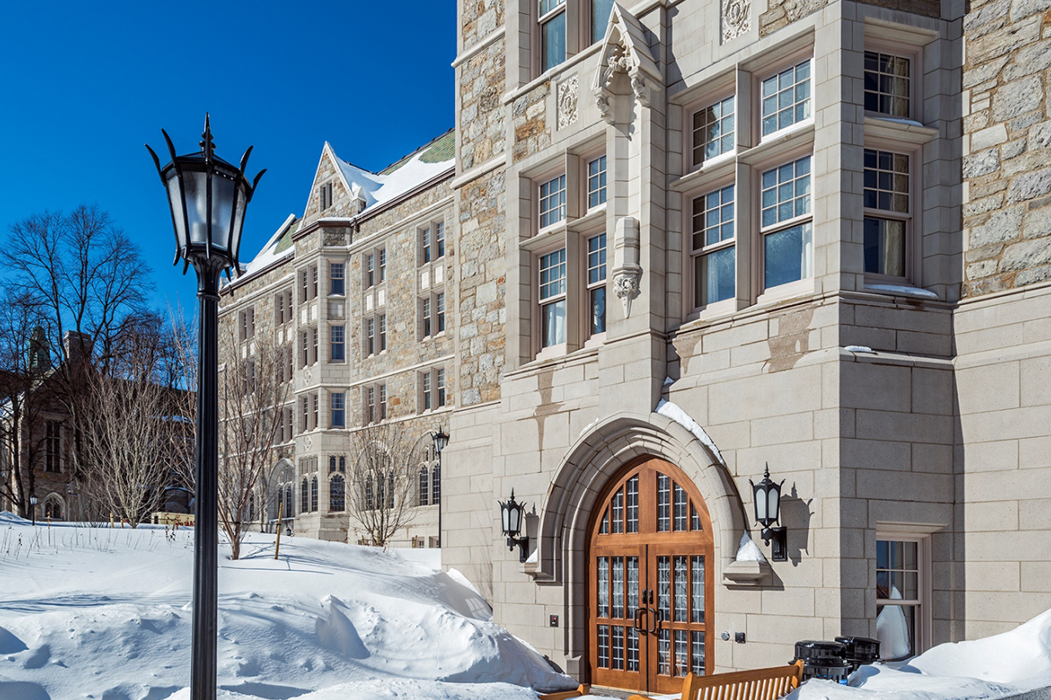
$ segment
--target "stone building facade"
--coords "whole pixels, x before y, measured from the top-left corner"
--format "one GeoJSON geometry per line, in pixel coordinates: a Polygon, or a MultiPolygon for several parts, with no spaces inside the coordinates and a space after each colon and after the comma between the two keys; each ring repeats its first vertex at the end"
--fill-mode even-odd
{"type": "MultiPolygon", "coordinates": [[[[459,379],[453,309],[458,301],[457,240],[454,236],[452,179],[453,133],[448,133],[376,174],[341,161],[329,145],[325,144],[302,218],[291,215],[239,277],[221,291],[220,336],[238,339],[234,350],[250,355],[264,343],[276,346],[279,379],[288,385],[286,404],[281,405],[275,463],[260,485],[258,518],[265,527],[276,528],[279,511],[296,534],[338,541],[369,541],[350,514],[354,451],[353,433],[378,423],[397,423],[418,448],[419,476],[415,518],[392,540],[395,544],[427,547],[438,545],[440,473],[430,434],[448,426],[448,415],[456,404],[459,379]]],[[[486,318],[470,323],[471,329],[485,328],[486,318]]],[[[473,369],[464,382],[475,392],[473,369]]],[[[487,362],[481,351],[475,363],[487,362]]]]}
{"type": "Polygon", "coordinates": [[[881,638],[885,658],[905,657],[938,643],[1000,632],[1051,606],[1051,551],[1045,536],[1051,481],[1051,329],[1050,14],[1044,0],[934,1],[656,0],[465,0],[458,2],[456,174],[450,185],[459,228],[458,333],[462,383],[447,448],[443,564],[463,571],[493,603],[496,619],[579,678],[601,685],[674,693],[686,671],[712,672],[783,664],[796,640],[856,635],[881,638]],[[781,522],[787,529],[786,561],[775,561],[754,524],[752,486],[767,468],[782,487],[781,522]],[[505,545],[496,504],[512,494],[528,503],[526,561],[505,545]]]}

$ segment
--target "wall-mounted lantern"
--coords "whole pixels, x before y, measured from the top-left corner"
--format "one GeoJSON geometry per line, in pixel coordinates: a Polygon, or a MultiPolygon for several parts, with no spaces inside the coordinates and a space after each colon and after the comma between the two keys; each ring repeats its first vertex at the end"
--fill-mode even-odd
{"type": "Polygon", "coordinates": [[[520,562],[526,562],[529,536],[519,536],[524,518],[525,510],[525,504],[516,502],[512,488],[511,498],[506,502],[500,502],[501,512],[502,532],[507,538],[507,543],[509,550],[513,551],[514,547],[518,545],[520,552],[520,562]]]}
{"type": "Polygon", "coordinates": [[[775,483],[770,479],[769,469],[767,464],[764,474],[764,478],[757,484],[749,480],[754,492],[755,519],[757,524],[762,526],[761,536],[766,544],[770,545],[772,540],[771,558],[774,561],[787,561],[787,531],[785,527],[773,527],[779,520],[781,488],[784,482],[775,483]]]}

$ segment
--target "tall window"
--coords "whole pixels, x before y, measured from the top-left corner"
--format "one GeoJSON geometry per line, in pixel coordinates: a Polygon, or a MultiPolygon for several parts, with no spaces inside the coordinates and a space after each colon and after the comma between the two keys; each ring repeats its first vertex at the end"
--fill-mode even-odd
{"type": "Polygon", "coordinates": [[[607,198],[607,177],[606,156],[603,155],[587,163],[587,200],[589,209],[596,207],[606,202],[607,198]]]}
{"type": "Polygon", "coordinates": [[[539,257],[539,294],[542,347],[548,347],[566,342],[566,249],[562,248],[539,257]]]}
{"type": "Polygon", "coordinates": [[[365,423],[372,423],[386,419],[387,415],[387,393],[385,384],[377,384],[365,387],[364,392],[364,415],[365,423]]]}
{"type": "Polygon", "coordinates": [[[311,425],[315,428],[319,426],[319,395],[316,393],[312,395],[312,421],[311,425]]]}
{"type": "Polygon", "coordinates": [[[254,306],[238,312],[239,332],[239,340],[244,341],[254,337],[255,328],[254,313],[254,306]]]}
{"type": "Polygon", "coordinates": [[[809,118],[811,114],[810,97],[810,60],[808,59],[761,82],[761,102],[762,136],[768,135],[809,118]]]}
{"type": "Polygon", "coordinates": [[[323,184],[319,188],[320,210],[324,211],[333,205],[333,187],[331,182],[323,184]]]}
{"type": "Polygon", "coordinates": [[[364,416],[364,421],[366,424],[370,424],[376,421],[376,387],[365,387],[364,416]]]}
{"type": "Polygon", "coordinates": [[[301,483],[301,495],[300,512],[303,513],[309,512],[309,481],[305,476],[301,483]]]}
{"type": "Polygon", "coordinates": [[[425,296],[420,299],[420,339],[445,332],[445,297],[444,292],[437,292],[425,296]]]}
{"type": "Polygon", "coordinates": [[[614,2],[614,0],[590,0],[591,20],[591,31],[590,40],[592,44],[604,38],[605,32],[607,27],[614,2]]]}
{"type": "Polygon", "coordinates": [[[444,222],[437,221],[419,230],[418,247],[418,255],[419,265],[424,265],[444,257],[445,251],[444,222]]]}
{"type": "Polygon", "coordinates": [[[538,19],[540,26],[541,60],[541,72],[546,71],[564,62],[566,58],[566,0],[538,0],[538,19]]]}
{"type": "Polygon", "coordinates": [[[45,471],[50,472],[60,472],[61,439],[61,424],[57,421],[47,421],[46,426],[45,449],[45,471]]]}
{"type": "Polygon", "coordinates": [[[428,505],[429,483],[429,471],[426,465],[420,468],[418,483],[418,505],[423,506],[428,505]]]}
{"type": "Polygon", "coordinates": [[[376,285],[375,265],[376,266],[376,253],[369,253],[364,255],[363,273],[363,284],[366,289],[376,285]]]}
{"type": "Polygon", "coordinates": [[[446,403],[445,374],[445,369],[432,369],[419,373],[420,398],[419,409],[422,412],[444,407],[446,403]]]}
{"type": "Polygon", "coordinates": [[[379,351],[382,352],[387,349],[387,338],[386,319],[386,315],[385,314],[378,316],[378,343],[379,351]]]}
{"type": "Polygon", "coordinates": [[[434,237],[435,259],[439,259],[443,257],[445,252],[444,222],[436,222],[434,225],[434,237]]]}
{"type": "Polygon", "coordinates": [[[330,278],[329,281],[329,293],[335,295],[341,295],[345,294],[345,265],[341,262],[330,262],[329,267],[330,278]]]}
{"type": "Polygon", "coordinates": [[[381,282],[385,281],[386,275],[386,253],[385,248],[381,248],[376,252],[378,281],[381,282]]]}
{"type": "Polygon", "coordinates": [[[764,285],[766,289],[811,276],[812,242],[812,223],[804,218],[811,216],[811,156],[806,156],[797,160],[763,172],[761,178],[761,231],[763,235],[764,265],[764,285]]]}
{"type": "Polygon", "coordinates": [[[732,152],[735,147],[734,139],[735,127],[735,97],[732,95],[694,113],[693,118],[693,162],[695,166],[722,154],[732,152]]]}
{"type": "Polygon", "coordinates": [[[319,485],[318,478],[316,475],[311,478],[310,489],[310,508],[311,512],[315,512],[318,510],[319,494],[319,485]]]}
{"type": "Polygon", "coordinates": [[[330,327],[330,358],[332,361],[341,362],[345,360],[345,326],[341,325],[334,325],[330,327]]]}
{"type": "Polygon", "coordinates": [[[730,185],[693,199],[692,216],[692,246],[694,266],[695,306],[700,307],[733,297],[735,292],[734,199],[734,185],[730,185]]]}
{"type": "Polygon", "coordinates": [[[381,421],[387,418],[387,392],[385,383],[378,386],[377,407],[378,417],[381,421]]]}
{"type": "Polygon", "coordinates": [[[539,190],[539,226],[540,230],[566,219],[566,175],[562,174],[540,185],[539,190]]]}
{"type": "Polygon", "coordinates": [[[316,363],[318,359],[319,331],[317,327],[311,329],[312,354],[311,352],[312,363],[316,363]]]}
{"type": "Polygon", "coordinates": [[[910,118],[911,62],[908,58],[872,51],[865,51],[864,62],[864,105],[866,110],[901,118],[910,118]]]}
{"type": "Polygon", "coordinates": [[[900,277],[906,276],[906,229],[910,215],[910,168],[909,155],[873,149],[864,149],[864,180],[863,197],[866,214],[864,220],[864,272],[900,277]]]}
{"type": "Polygon", "coordinates": [[[589,306],[589,333],[593,335],[606,332],[606,234],[602,233],[587,239],[587,282],[589,306]]]}
{"type": "Polygon", "coordinates": [[[375,354],[375,328],[376,324],[375,319],[371,317],[364,320],[364,338],[363,353],[365,357],[375,354]]]}
{"type": "Polygon", "coordinates": [[[877,537],[876,590],[877,636],[881,643],[880,653],[885,660],[901,659],[920,653],[924,648],[923,617],[923,601],[926,584],[923,578],[926,559],[923,540],[909,539],[881,539],[877,537]]]}
{"type": "Polygon", "coordinates": [[[419,256],[421,265],[431,262],[432,258],[432,234],[430,226],[420,229],[419,238],[419,256]]]}
{"type": "Polygon", "coordinates": [[[340,428],[345,427],[345,394],[342,392],[334,392],[330,394],[331,424],[333,428],[340,428]]]}
{"type": "Polygon", "coordinates": [[[329,493],[330,501],[329,508],[330,512],[340,512],[345,510],[345,480],[342,475],[337,474],[329,480],[329,493]]]}

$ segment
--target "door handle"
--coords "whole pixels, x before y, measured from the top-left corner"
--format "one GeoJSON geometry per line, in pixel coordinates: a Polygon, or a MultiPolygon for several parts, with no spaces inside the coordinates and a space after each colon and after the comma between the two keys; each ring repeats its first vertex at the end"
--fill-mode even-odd
{"type": "Polygon", "coordinates": [[[649,610],[641,607],[636,609],[634,616],[634,628],[643,634],[648,634],[647,630],[642,620],[643,616],[648,615],[649,610]]]}
{"type": "Polygon", "coordinates": [[[653,612],[653,628],[646,631],[650,634],[656,634],[659,628],[660,622],[662,622],[662,615],[660,611],[656,608],[652,608],[647,610],[647,612],[653,612]]]}

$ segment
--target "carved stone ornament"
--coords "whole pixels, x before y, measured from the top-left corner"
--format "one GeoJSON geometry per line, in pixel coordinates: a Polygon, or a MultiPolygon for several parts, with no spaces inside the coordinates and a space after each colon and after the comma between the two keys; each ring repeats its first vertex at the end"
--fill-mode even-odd
{"type": "Polygon", "coordinates": [[[631,303],[639,294],[639,283],[640,275],[638,272],[625,270],[615,274],[613,282],[615,295],[620,299],[623,305],[626,318],[630,316],[631,303]]]}
{"type": "Polygon", "coordinates": [[[558,129],[560,130],[574,123],[577,119],[578,107],[579,81],[578,75],[574,75],[558,84],[557,95],[558,129]]]}
{"type": "Polygon", "coordinates": [[[654,93],[662,84],[662,75],[647,45],[645,31],[635,17],[615,2],[600,55],[600,60],[592,90],[597,105],[605,121],[612,124],[614,120],[613,100],[617,97],[615,82],[618,74],[628,75],[631,92],[641,105],[650,107],[654,93]]]}
{"type": "Polygon", "coordinates": [[[308,368],[303,370],[304,384],[310,384],[312,380],[312,375],[311,370],[308,368]]]}
{"type": "Polygon", "coordinates": [[[723,42],[728,42],[749,31],[750,27],[750,0],[722,0],[722,36],[723,42]]]}
{"type": "Polygon", "coordinates": [[[305,438],[304,443],[305,449],[309,451],[310,450],[312,449],[313,442],[312,438],[308,436],[308,437],[305,438]]]}

